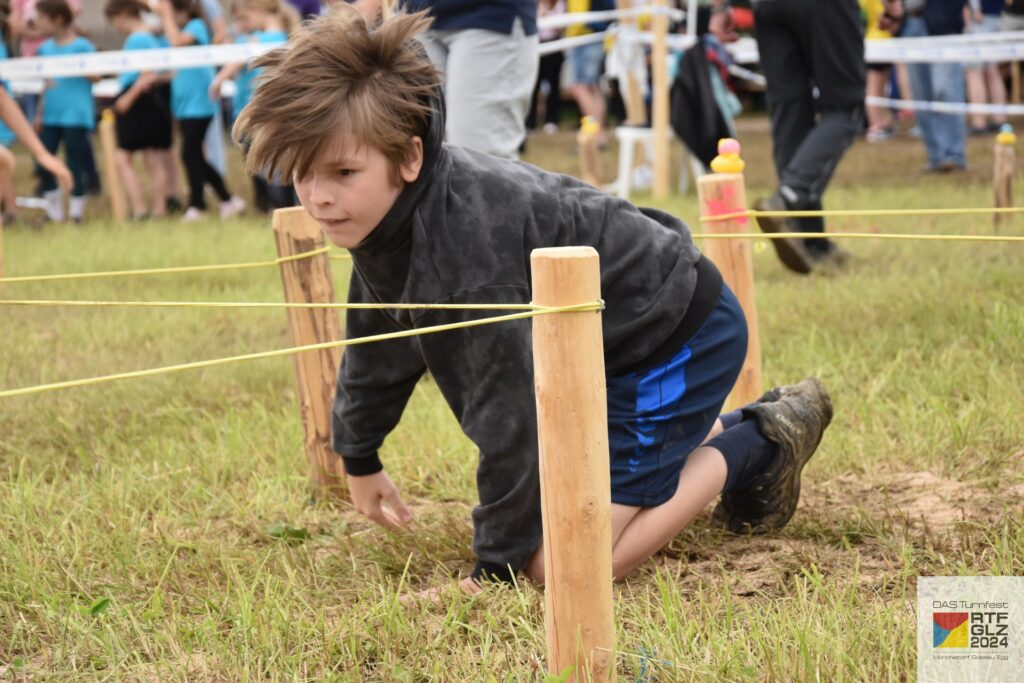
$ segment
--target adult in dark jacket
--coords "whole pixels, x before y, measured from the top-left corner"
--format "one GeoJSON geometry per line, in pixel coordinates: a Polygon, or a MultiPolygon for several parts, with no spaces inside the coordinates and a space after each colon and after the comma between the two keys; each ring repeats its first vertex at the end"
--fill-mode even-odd
{"type": "MultiPolygon", "coordinates": [[[[864,44],[858,0],[754,0],[755,27],[762,68],[767,80],[767,96],[770,108],[774,160],[780,184],[777,193],[755,204],[755,208],[774,211],[793,210],[821,210],[824,192],[843,154],[863,127],[865,90],[864,44]]],[[[849,254],[826,238],[771,240],[782,262],[793,271],[807,275],[819,264],[844,264],[849,254]]],[[[825,233],[824,221],[818,218],[800,219],[758,218],[759,225],[764,232],[792,232],[825,233]]]]}

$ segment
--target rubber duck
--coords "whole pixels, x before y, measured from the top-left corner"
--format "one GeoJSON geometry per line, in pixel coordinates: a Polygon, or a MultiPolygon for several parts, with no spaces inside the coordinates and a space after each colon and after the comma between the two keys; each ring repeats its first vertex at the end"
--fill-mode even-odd
{"type": "Polygon", "coordinates": [[[580,133],[583,136],[588,136],[597,134],[600,130],[600,126],[597,121],[593,116],[588,115],[581,118],[580,133]]]}
{"type": "Polygon", "coordinates": [[[745,163],[740,157],[740,153],[741,149],[740,144],[737,140],[730,138],[719,139],[718,148],[718,155],[710,162],[711,170],[716,173],[729,174],[737,174],[742,173],[745,167],[745,163]]]}
{"type": "Polygon", "coordinates": [[[1008,123],[1002,125],[996,139],[997,143],[1001,145],[1014,145],[1016,142],[1016,137],[1012,125],[1008,123]]]}

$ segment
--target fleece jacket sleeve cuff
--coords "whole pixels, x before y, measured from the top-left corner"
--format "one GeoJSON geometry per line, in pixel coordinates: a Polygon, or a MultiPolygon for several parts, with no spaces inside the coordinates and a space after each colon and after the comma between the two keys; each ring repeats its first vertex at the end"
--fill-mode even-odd
{"type": "Polygon", "coordinates": [[[366,476],[374,474],[383,470],[383,466],[379,458],[378,454],[375,452],[367,456],[353,458],[342,456],[343,463],[346,474],[352,476],[366,476]]]}
{"type": "Polygon", "coordinates": [[[487,581],[502,583],[514,584],[514,572],[510,569],[509,565],[504,565],[477,560],[475,567],[470,576],[479,583],[487,581]]]}

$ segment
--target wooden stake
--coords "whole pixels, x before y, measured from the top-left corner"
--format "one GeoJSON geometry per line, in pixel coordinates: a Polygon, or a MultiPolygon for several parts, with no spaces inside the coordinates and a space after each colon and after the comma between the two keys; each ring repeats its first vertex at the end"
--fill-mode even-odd
{"type": "MultiPolygon", "coordinates": [[[[569,681],[613,681],[615,634],[612,603],[610,480],[607,411],[601,316],[597,311],[537,316],[533,320],[533,336],[543,522],[545,578],[545,609],[549,673],[558,674],[570,666],[576,667],[569,681]]],[[[533,298],[535,304],[555,306],[594,302],[600,298],[599,254],[589,246],[536,249],[531,254],[533,298]]]]}
{"type": "MultiPolygon", "coordinates": [[[[331,449],[331,413],[342,349],[335,348],[302,353],[294,356],[300,409],[305,435],[305,447],[310,465],[312,486],[316,493],[340,495],[344,489],[344,471],[340,457],[331,449]]],[[[286,301],[308,303],[334,303],[334,291],[329,256],[325,253],[313,257],[283,262],[280,266],[286,301]]],[[[274,210],[272,222],[279,256],[284,257],[322,248],[326,243],[319,225],[302,207],[274,210]]],[[[337,313],[332,309],[287,309],[293,345],[298,346],[340,340],[342,336],[337,313]]]]}
{"type": "Polygon", "coordinates": [[[667,8],[667,0],[655,0],[654,5],[660,11],[653,18],[654,40],[652,52],[652,125],[654,133],[654,164],[653,197],[660,199],[668,197],[670,184],[670,162],[669,97],[667,36],[668,26],[668,16],[664,13],[667,8]]]}
{"type": "MultiPolygon", "coordinates": [[[[1012,191],[1013,179],[1015,172],[1015,149],[1013,144],[1007,144],[997,140],[994,150],[994,191],[996,208],[1013,207],[1012,191]]],[[[996,213],[992,215],[994,225],[998,226],[1007,215],[996,213]]]]}
{"type": "Polygon", "coordinates": [[[577,136],[578,149],[581,166],[581,177],[583,181],[599,188],[604,187],[603,172],[599,156],[597,135],[600,131],[600,126],[593,117],[585,116],[577,136]]]}
{"type": "Polygon", "coordinates": [[[103,112],[98,128],[103,162],[102,169],[103,184],[114,220],[118,222],[123,222],[127,220],[128,216],[127,202],[117,169],[116,160],[117,143],[116,136],[116,119],[114,113],[108,109],[103,112]]]}
{"type": "MultiPolygon", "coordinates": [[[[760,344],[750,241],[746,239],[708,239],[703,246],[704,253],[719,268],[726,283],[734,292],[746,315],[749,333],[747,355],[737,382],[726,403],[725,411],[740,407],[758,399],[763,392],[763,385],[760,344]]],[[[747,209],[743,175],[732,173],[712,173],[697,180],[701,216],[711,216],[742,211],[747,209]]],[[[730,220],[708,222],[703,225],[709,233],[735,233],[748,232],[748,219],[744,217],[730,220]]]]}

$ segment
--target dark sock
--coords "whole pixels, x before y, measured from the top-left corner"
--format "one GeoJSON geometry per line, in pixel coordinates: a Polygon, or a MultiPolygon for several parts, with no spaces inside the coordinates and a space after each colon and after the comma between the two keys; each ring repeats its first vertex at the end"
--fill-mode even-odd
{"type": "Polygon", "coordinates": [[[737,425],[745,419],[745,417],[741,410],[735,410],[728,413],[723,414],[719,416],[719,420],[722,422],[723,430],[727,430],[737,425]]]}
{"type": "Polygon", "coordinates": [[[749,489],[766,470],[777,453],[777,446],[762,434],[756,420],[748,419],[724,431],[709,441],[705,445],[716,449],[723,454],[727,465],[727,476],[723,492],[749,489]]]}

